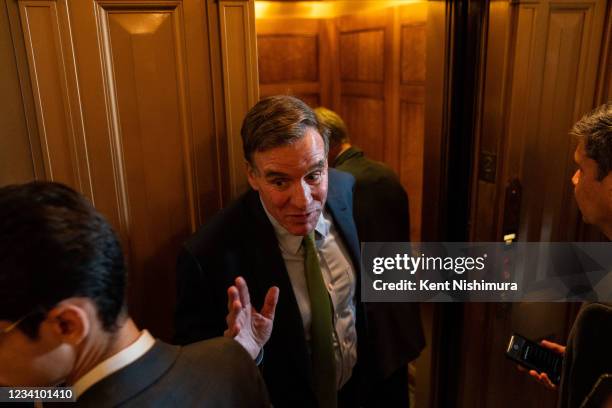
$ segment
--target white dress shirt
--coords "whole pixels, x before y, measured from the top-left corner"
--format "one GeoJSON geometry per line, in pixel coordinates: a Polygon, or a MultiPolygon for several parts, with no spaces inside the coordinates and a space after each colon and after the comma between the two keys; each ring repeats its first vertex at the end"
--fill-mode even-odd
{"type": "Polygon", "coordinates": [[[129,346],[95,366],[95,367],[82,377],[72,385],[74,394],[77,399],[88,389],[105,378],[134,362],[141,357],[153,347],[155,340],[147,330],[143,330],[141,334],[137,340],[129,346]]]}
{"type": "MultiPolygon", "coordinates": [[[[337,389],[341,388],[350,378],[357,359],[357,342],[355,308],[355,288],[356,280],[351,260],[331,217],[327,212],[323,212],[319,218],[315,230],[315,242],[320,263],[321,271],[333,306],[334,344],[336,367],[337,389]]],[[[262,202],[265,211],[274,228],[296,300],[301,314],[307,344],[310,346],[311,309],[304,267],[304,250],[302,246],[303,237],[292,235],[269,214],[262,202]]]]}

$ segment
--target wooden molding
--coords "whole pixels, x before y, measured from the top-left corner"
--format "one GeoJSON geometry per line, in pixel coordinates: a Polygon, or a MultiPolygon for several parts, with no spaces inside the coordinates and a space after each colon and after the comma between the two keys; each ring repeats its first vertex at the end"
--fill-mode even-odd
{"type": "Polygon", "coordinates": [[[599,68],[598,80],[595,105],[599,105],[612,100],[612,3],[608,1],[608,6],[604,26],[605,28],[602,40],[601,53],[599,68]]]}
{"type": "Polygon", "coordinates": [[[230,184],[230,197],[235,197],[245,191],[247,187],[240,129],[243,118],[248,111],[258,101],[258,76],[254,8],[254,0],[231,1],[219,0],[219,13],[223,78],[224,90],[228,163],[230,184]]]}
{"type": "MultiPolygon", "coordinates": [[[[422,201],[427,204],[422,207],[421,219],[422,223],[421,240],[426,241],[434,241],[440,239],[440,206],[441,188],[443,181],[443,171],[442,152],[444,147],[443,142],[443,135],[447,126],[447,113],[449,106],[447,99],[450,66],[448,54],[450,51],[449,36],[450,25],[449,20],[449,2],[428,2],[427,27],[426,64],[427,68],[425,86],[425,125],[423,183],[422,201]]],[[[438,390],[434,389],[433,394],[438,390]]]]}
{"type": "Polygon", "coordinates": [[[19,1],[19,9],[28,62],[30,78],[34,97],[40,143],[46,178],[65,183],[81,191],[86,195],[93,199],[91,177],[86,150],[84,129],[73,44],[66,0],[58,1],[19,1]]]}
{"type": "Polygon", "coordinates": [[[34,179],[46,179],[47,177],[45,170],[41,140],[38,129],[36,107],[29,70],[26,46],[21,25],[19,7],[18,3],[12,0],[5,0],[9,27],[15,57],[15,61],[20,91],[23,107],[26,131],[30,149],[29,160],[31,160],[33,176],[34,179]]]}

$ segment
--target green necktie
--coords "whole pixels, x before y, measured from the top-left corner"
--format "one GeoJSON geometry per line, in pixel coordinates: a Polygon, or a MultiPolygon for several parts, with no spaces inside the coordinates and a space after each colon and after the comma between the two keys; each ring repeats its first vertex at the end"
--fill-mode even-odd
{"type": "Polygon", "coordinates": [[[314,231],[303,238],[303,243],[305,255],[305,273],[311,308],[311,345],[314,389],[321,408],[336,408],[337,404],[336,376],[335,371],[335,358],[333,344],[332,304],[322,275],[314,242],[314,231]]]}

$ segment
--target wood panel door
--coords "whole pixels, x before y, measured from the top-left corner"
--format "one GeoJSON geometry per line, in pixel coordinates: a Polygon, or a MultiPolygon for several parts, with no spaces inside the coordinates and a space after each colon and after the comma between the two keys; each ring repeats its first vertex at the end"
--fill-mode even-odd
{"type": "Polygon", "coordinates": [[[323,19],[261,19],[257,20],[258,64],[260,93],[261,97],[285,94],[293,95],[301,99],[313,108],[320,106],[332,106],[330,78],[334,57],[330,52],[330,21],[323,19]]]}
{"type": "Polygon", "coordinates": [[[393,74],[398,76],[397,92],[393,92],[393,96],[398,98],[398,130],[388,137],[387,161],[394,167],[409,197],[410,203],[411,237],[412,241],[421,241],[424,189],[424,173],[441,165],[434,161],[426,164],[425,155],[425,130],[426,102],[425,97],[427,76],[444,76],[441,67],[427,66],[427,48],[433,46],[443,47],[434,38],[428,37],[428,4],[424,3],[398,6],[394,20],[395,32],[398,37],[394,41],[395,52],[399,54],[397,58],[398,68],[393,74]]]}
{"type": "Polygon", "coordinates": [[[39,132],[34,138],[41,147],[42,178],[63,182],[83,192],[110,221],[121,236],[128,263],[130,312],[139,324],[166,340],[171,338],[173,324],[176,256],[181,242],[221,206],[223,164],[228,160],[222,155],[229,143],[220,139],[225,125],[220,78],[229,81],[232,73],[221,74],[219,35],[210,28],[223,23],[227,36],[235,29],[219,10],[231,7],[244,15],[249,2],[216,4],[202,0],[26,0],[8,2],[12,30],[22,35],[27,57],[19,68],[29,79],[35,103],[33,111],[39,132]]]}
{"type": "Polygon", "coordinates": [[[475,178],[472,238],[479,241],[498,241],[502,239],[504,216],[508,208],[504,208],[506,188],[512,179],[520,180],[523,190],[516,238],[521,241],[571,241],[579,238],[580,219],[573,195],[570,178],[574,171],[573,156],[575,141],[567,135],[574,122],[606,99],[609,79],[606,75],[610,20],[606,16],[606,1],[554,1],[542,0],[525,2],[493,2],[491,6],[482,121],[479,143],[480,170],[475,178]],[[482,177],[486,173],[493,178],[482,177]]]}
{"type": "Polygon", "coordinates": [[[517,19],[516,55],[514,63],[514,77],[508,106],[507,145],[503,161],[502,182],[518,176],[523,186],[523,201],[520,214],[519,239],[525,241],[561,241],[577,239],[578,213],[573,196],[573,187],[569,181],[576,168],[572,160],[576,144],[567,134],[573,123],[596,105],[595,92],[602,48],[602,35],[606,11],[606,1],[571,2],[565,1],[543,1],[533,4],[521,4],[517,6],[517,19]]]}
{"type": "MultiPolygon", "coordinates": [[[[349,130],[353,143],[362,149],[372,159],[385,162],[395,171],[408,194],[410,200],[411,238],[416,241],[421,240],[421,224],[425,143],[425,88],[426,80],[427,18],[429,6],[426,2],[392,7],[374,12],[343,16],[336,19],[335,46],[338,62],[333,72],[332,93],[349,130]]],[[[441,71],[434,67],[430,74],[439,75],[441,71]]],[[[433,163],[432,168],[439,164],[433,163]]]]}
{"type": "Polygon", "coordinates": [[[372,13],[339,17],[337,21],[337,45],[339,61],[337,75],[339,90],[340,108],[339,113],[346,122],[353,143],[363,149],[370,158],[385,162],[386,137],[396,131],[397,114],[393,108],[392,98],[385,98],[385,86],[389,87],[393,78],[392,72],[393,66],[393,27],[392,23],[393,15],[392,8],[372,13]]]}
{"type": "MultiPolygon", "coordinates": [[[[608,49],[603,27],[609,30],[610,21],[606,15],[606,1],[539,0],[510,2],[496,0],[490,4],[483,102],[477,156],[481,161],[476,165],[471,237],[477,241],[501,241],[504,232],[504,222],[512,208],[505,207],[507,188],[511,180],[518,180],[523,188],[518,213],[511,215],[519,220],[516,232],[518,241],[576,241],[581,239],[581,220],[574,198],[570,178],[575,169],[572,158],[576,143],[567,134],[574,122],[601,102],[602,89],[610,87],[603,81],[608,49]]],[[[515,331],[533,339],[548,337],[564,345],[580,304],[573,303],[514,303],[510,304],[470,304],[464,306],[462,351],[460,405],[466,407],[555,407],[557,396],[521,373],[503,356],[510,334],[515,331]]]]}

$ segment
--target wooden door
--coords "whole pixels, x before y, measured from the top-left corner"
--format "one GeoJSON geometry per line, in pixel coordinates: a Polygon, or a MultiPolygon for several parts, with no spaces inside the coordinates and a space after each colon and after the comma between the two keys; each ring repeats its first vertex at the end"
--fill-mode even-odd
{"type": "MultiPolygon", "coordinates": [[[[499,1],[490,3],[484,91],[474,188],[471,238],[477,241],[501,241],[508,215],[519,220],[516,230],[518,241],[580,241],[580,217],[574,200],[570,178],[575,169],[572,160],[575,143],[567,134],[574,122],[602,101],[600,89],[610,88],[603,81],[608,49],[604,34],[609,28],[605,1],[541,1],[511,2],[499,1]],[[509,214],[512,210],[506,203],[507,188],[511,180],[518,180],[522,188],[522,195],[517,214],[509,214]]],[[[516,369],[503,355],[511,332],[517,332],[534,339],[549,337],[564,345],[579,306],[573,303],[516,303],[512,304],[467,304],[464,308],[462,350],[460,405],[467,407],[555,407],[557,394],[547,390],[516,369]]]]}
{"type": "Polygon", "coordinates": [[[334,56],[330,54],[329,23],[326,19],[304,19],[300,18],[286,19],[270,18],[257,20],[257,35],[258,57],[259,83],[261,97],[284,94],[293,95],[301,99],[313,108],[320,106],[332,107],[330,77],[331,73],[330,66],[334,56]]]}
{"type": "MultiPolygon", "coordinates": [[[[174,307],[176,258],[180,243],[203,222],[221,207],[223,200],[239,190],[244,181],[240,176],[243,165],[235,147],[240,141],[237,126],[245,112],[257,100],[256,67],[252,70],[254,55],[253,1],[159,0],[6,0],[22,94],[31,148],[30,157],[36,178],[64,182],[85,194],[116,228],[124,245],[129,275],[129,309],[136,322],[165,340],[172,337],[174,307]],[[29,104],[28,89],[34,102],[29,104]]],[[[21,147],[22,141],[11,138],[13,151],[21,147]]]]}
{"type": "MultiPolygon", "coordinates": [[[[410,200],[411,238],[416,241],[421,240],[421,223],[424,170],[435,167],[440,163],[424,166],[425,125],[426,50],[428,46],[427,31],[428,6],[425,2],[388,8],[378,11],[338,17],[335,21],[336,30],[332,37],[338,60],[332,72],[332,94],[339,112],[345,120],[354,144],[363,149],[369,157],[386,163],[395,171],[407,192],[410,200]]],[[[430,75],[439,75],[441,71],[431,66],[430,75]]]]}
{"type": "MultiPolygon", "coordinates": [[[[388,138],[386,160],[396,171],[409,197],[411,228],[411,241],[422,241],[422,231],[430,226],[423,225],[423,205],[425,196],[424,187],[425,173],[441,166],[437,160],[427,161],[425,148],[426,140],[426,128],[425,124],[426,110],[432,106],[426,107],[426,77],[443,77],[444,73],[440,67],[428,65],[427,52],[428,48],[444,47],[443,42],[438,42],[436,38],[428,34],[436,23],[428,19],[434,14],[434,6],[423,3],[410,4],[396,8],[394,19],[394,48],[396,69],[392,72],[397,78],[397,83],[393,84],[392,96],[397,99],[397,131],[388,138]]],[[[431,105],[435,105],[435,100],[427,102],[431,105]]],[[[434,109],[441,109],[436,105],[434,109]]]]}
{"type": "Polygon", "coordinates": [[[394,78],[391,71],[393,67],[392,54],[393,41],[392,8],[371,13],[339,17],[337,24],[337,45],[339,61],[339,70],[337,79],[340,97],[340,113],[351,132],[352,142],[363,149],[372,159],[384,161],[386,140],[396,129],[397,114],[393,108],[391,98],[385,98],[385,86],[389,87],[394,78]]]}
{"type": "Polygon", "coordinates": [[[573,158],[575,143],[567,134],[576,119],[608,99],[609,77],[605,75],[610,69],[607,63],[610,19],[606,17],[606,1],[551,1],[544,0],[532,2],[493,2],[490,9],[487,56],[481,124],[474,187],[474,202],[472,220],[472,239],[479,241],[501,241],[505,211],[505,190],[511,180],[519,180],[523,189],[516,238],[521,241],[561,241],[578,239],[580,219],[574,200],[570,178],[574,171],[573,158]]]}

